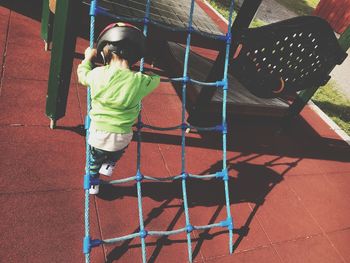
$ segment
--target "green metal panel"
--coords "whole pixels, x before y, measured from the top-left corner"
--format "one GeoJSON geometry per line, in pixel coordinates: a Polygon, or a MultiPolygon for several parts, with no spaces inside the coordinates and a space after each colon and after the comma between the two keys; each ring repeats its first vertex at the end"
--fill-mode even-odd
{"type": "Polygon", "coordinates": [[[45,50],[48,50],[48,47],[52,39],[53,19],[54,15],[52,13],[49,8],[49,0],[43,0],[42,10],[41,29],[41,36],[42,38],[45,42],[45,50]]]}
{"type": "Polygon", "coordinates": [[[50,73],[49,74],[48,89],[46,101],[46,114],[51,120],[51,129],[57,120],[65,116],[66,107],[70,82],[73,61],[76,41],[77,28],[79,21],[80,14],[81,0],[61,0],[57,2],[55,14],[53,33],[53,45],[51,55],[50,73]]]}
{"type": "Polygon", "coordinates": [[[348,27],[343,33],[338,40],[338,41],[340,45],[343,49],[345,51],[347,51],[349,49],[350,45],[350,24],[348,27]]]}

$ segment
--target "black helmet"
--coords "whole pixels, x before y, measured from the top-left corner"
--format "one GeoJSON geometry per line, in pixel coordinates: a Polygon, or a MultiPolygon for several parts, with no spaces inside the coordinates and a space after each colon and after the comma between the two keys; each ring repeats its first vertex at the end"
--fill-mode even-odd
{"type": "Polygon", "coordinates": [[[105,64],[111,58],[105,57],[109,55],[103,52],[105,47],[107,45],[109,53],[114,53],[122,58],[127,60],[130,65],[134,64],[144,56],[145,50],[145,38],[141,31],[136,27],[130,24],[119,22],[108,25],[100,34],[97,40],[97,53],[102,55],[105,64]]]}

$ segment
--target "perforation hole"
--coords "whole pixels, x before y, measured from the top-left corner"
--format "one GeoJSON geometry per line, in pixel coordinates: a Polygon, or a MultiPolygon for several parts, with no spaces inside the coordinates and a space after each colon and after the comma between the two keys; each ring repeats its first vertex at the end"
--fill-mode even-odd
{"type": "Polygon", "coordinates": [[[288,82],[289,78],[287,78],[286,77],[285,82],[288,82]]]}
{"type": "Polygon", "coordinates": [[[263,48],[262,47],[261,52],[264,52],[265,50],[265,48],[263,48]]]}
{"type": "Polygon", "coordinates": [[[281,56],[280,61],[283,61],[285,59],[282,57],[281,56]]]}
{"type": "Polygon", "coordinates": [[[291,42],[289,46],[291,47],[295,44],[292,43],[291,42]]]}
{"type": "Polygon", "coordinates": [[[266,61],[266,57],[265,57],[261,60],[266,61]]]}
{"type": "Polygon", "coordinates": [[[315,45],[315,49],[319,48],[318,47],[318,45],[315,45]]]}
{"type": "Polygon", "coordinates": [[[297,69],[298,67],[299,66],[295,66],[294,69],[297,69]]]}
{"type": "Polygon", "coordinates": [[[257,72],[260,72],[261,70],[261,68],[259,68],[258,67],[257,72]]]}
{"type": "Polygon", "coordinates": [[[302,47],[301,52],[304,52],[305,50],[305,48],[303,48],[302,47]]]}
{"type": "Polygon", "coordinates": [[[247,56],[251,56],[249,55],[252,53],[248,52],[246,54],[247,56]]]}
{"type": "Polygon", "coordinates": [[[280,69],[279,72],[282,73],[283,71],[283,69],[280,69]]]}
{"type": "Polygon", "coordinates": [[[305,74],[306,76],[309,75],[309,72],[306,72],[305,74]]]}
{"type": "Polygon", "coordinates": [[[295,32],[293,35],[293,37],[294,39],[297,35],[295,32]]]}
{"type": "Polygon", "coordinates": [[[300,42],[298,45],[299,49],[301,46],[300,42]]]}
{"type": "Polygon", "coordinates": [[[280,51],[283,51],[284,49],[284,47],[282,47],[281,46],[280,51]]]}
{"type": "Polygon", "coordinates": [[[273,74],[274,71],[272,70],[271,69],[270,74],[273,74]]]}
{"type": "Polygon", "coordinates": [[[258,50],[255,50],[254,53],[257,54],[258,52],[258,50]]]}
{"type": "Polygon", "coordinates": [[[300,37],[304,34],[302,33],[303,32],[299,33],[299,37],[300,37]]]}
{"type": "Polygon", "coordinates": [[[253,57],[253,61],[256,62],[257,60],[256,56],[254,59],[253,57]]]}
{"type": "Polygon", "coordinates": [[[309,39],[312,35],[312,33],[309,33],[308,35],[309,39]]]}
{"type": "Polygon", "coordinates": [[[310,41],[315,42],[316,39],[314,38],[310,41]]]}
{"type": "Polygon", "coordinates": [[[285,41],[289,40],[288,39],[288,36],[284,38],[285,41]]]}
{"type": "Polygon", "coordinates": [[[277,40],[276,45],[279,45],[280,43],[280,41],[278,41],[277,40]]]}
{"type": "Polygon", "coordinates": [[[275,66],[274,64],[273,69],[276,69],[276,65],[275,66]]]}
{"type": "Polygon", "coordinates": [[[313,69],[313,72],[316,72],[317,69],[315,69],[317,68],[313,69]]]}
{"type": "Polygon", "coordinates": [[[311,54],[310,52],[309,57],[312,57],[312,53],[311,54]]]}
{"type": "Polygon", "coordinates": [[[268,68],[271,68],[272,65],[270,64],[268,64],[268,68]]]}
{"type": "Polygon", "coordinates": [[[272,54],[275,54],[276,52],[276,50],[272,50],[272,54]]]}

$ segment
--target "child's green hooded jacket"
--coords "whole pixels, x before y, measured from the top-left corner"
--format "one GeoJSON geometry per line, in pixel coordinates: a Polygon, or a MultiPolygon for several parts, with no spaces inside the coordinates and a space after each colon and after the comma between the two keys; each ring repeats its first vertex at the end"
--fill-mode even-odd
{"type": "Polygon", "coordinates": [[[98,130],[116,133],[128,133],[132,132],[132,126],[137,118],[140,110],[140,101],[157,87],[160,81],[160,77],[156,75],[151,76],[138,72],[134,72],[128,69],[119,69],[109,65],[93,68],[91,61],[83,61],[78,67],[77,71],[79,83],[90,87],[91,91],[91,109],[89,114],[91,118],[91,126],[98,130]]]}

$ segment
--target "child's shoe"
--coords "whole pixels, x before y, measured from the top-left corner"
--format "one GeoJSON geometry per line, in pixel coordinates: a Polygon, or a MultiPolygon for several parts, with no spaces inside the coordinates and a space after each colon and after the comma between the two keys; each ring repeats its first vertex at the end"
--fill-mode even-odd
{"type": "Polygon", "coordinates": [[[113,170],[115,166],[115,164],[113,163],[103,163],[99,171],[100,174],[107,176],[111,176],[113,174],[113,170]]]}
{"type": "Polygon", "coordinates": [[[89,190],[89,194],[93,195],[97,195],[99,192],[99,185],[91,185],[90,189],[89,190]]]}

